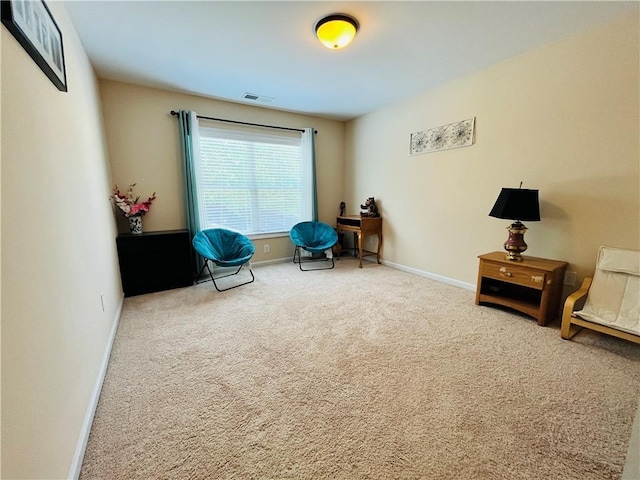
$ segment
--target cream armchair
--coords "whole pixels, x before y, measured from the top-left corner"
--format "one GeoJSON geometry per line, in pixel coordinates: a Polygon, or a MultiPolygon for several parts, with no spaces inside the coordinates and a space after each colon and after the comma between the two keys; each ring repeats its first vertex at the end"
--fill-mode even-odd
{"type": "Polygon", "coordinates": [[[593,278],[585,278],[581,288],[566,299],[563,311],[561,330],[561,338],[570,339],[583,328],[586,328],[634,342],[640,343],[640,251],[620,249],[602,246],[599,250],[595,272],[593,278]],[[585,299],[583,309],[575,311],[576,304],[585,299]]]}

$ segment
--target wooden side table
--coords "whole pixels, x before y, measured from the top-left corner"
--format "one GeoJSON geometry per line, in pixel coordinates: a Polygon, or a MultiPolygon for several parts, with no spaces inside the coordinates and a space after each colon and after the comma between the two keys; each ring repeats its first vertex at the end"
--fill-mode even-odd
{"type": "Polygon", "coordinates": [[[476,305],[485,304],[493,304],[508,307],[530,316],[537,320],[538,325],[544,326],[559,313],[564,274],[568,264],[566,262],[523,256],[523,261],[511,261],[505,258],[505,252],[493,252],[479,256],[479,265],[478,278],[475,301],[476,305]]]}
{"type": "Polygon", "coordinates": [[[358,267],[362,269],[362,260],[364,256],[377,255],[377,263],[380,264],[380,251],[382,243],[382,217],[365,217],[358,215],[348,215],[346,216],[338,216],[336,220],[336,230],[340,232],[353,232],[357,237],[357,248],[360,262],[358,267]],[[378,239],[377,252],[363,251],[363,237],[371,234],[376,234],[378,239]]]}

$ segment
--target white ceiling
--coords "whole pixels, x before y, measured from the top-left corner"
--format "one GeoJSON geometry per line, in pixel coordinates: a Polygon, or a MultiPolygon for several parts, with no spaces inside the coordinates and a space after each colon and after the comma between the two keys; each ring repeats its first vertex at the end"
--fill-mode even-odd
{"type": "Polygon", "coordinates": [[[453,79],[605,22],[632,9],[638,9],[639,2],[517,1],[487,2],[388,1],[384,2],[278,1],[68,1],[66,6],[98,77],[198,94],[209,97],[344,120],[353,118],[423,92],[453,79]],[[320,18],[333,13],[347,13],[358,19],[360,28],[354,42],[343,50],[332,51],[321,45],[314,35],[314,25],[320,18]],[[274,98],[270,104],[242,100],[246,92],[274,98]]]}

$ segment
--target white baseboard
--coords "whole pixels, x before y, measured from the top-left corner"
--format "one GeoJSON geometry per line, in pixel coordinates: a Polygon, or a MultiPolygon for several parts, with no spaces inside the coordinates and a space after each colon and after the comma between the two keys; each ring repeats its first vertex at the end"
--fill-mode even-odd
{"type": "Polygon", "coordinates": [[[88,441],[91,428],[98,403],[102,387],[106,373],[113,344],[122,312],[124,301],[124,296],[122,296],[116,313],[111,331],[105,349],[100,367],[87,409],[73,459],[67,478],[77,480],[80,474],[84,455],[88,441]]]}
{"type": "Polygon", "coordinates": [[[471,291],[476,292],[476,285],[436,274],[424,271],[392,262],[381,260],[381,263],[387,266],[410,273],[425,277],[440,282],[445,283],[471,291]]]}
{"type": "MultiPolygon", "coordinates": [[[[435,280],[440,282],[445,283],[474,292],[476,291],[476,285],[436,274],[424,271],[392,262],[381,260],[381,263],[392,268],[400,270],[435,280]]],[[[256,262],[251,262],[251,267],[258,267],[281,263],[292,262],[292,257],[275,259],[256,262]]],[[[376,262],[375,257],[371,256],[363,257],[363,261],[376,262]]]]}
{"type": "Polygon", "coordinates": [[[280,263],[291,262],[292,262],[292,257],[289,257],[285,258],[281,258],[277,259],[267,260],[256,262],[251,261],[251,266],[254,267],[258,267],[263,266],[280,263]]]}

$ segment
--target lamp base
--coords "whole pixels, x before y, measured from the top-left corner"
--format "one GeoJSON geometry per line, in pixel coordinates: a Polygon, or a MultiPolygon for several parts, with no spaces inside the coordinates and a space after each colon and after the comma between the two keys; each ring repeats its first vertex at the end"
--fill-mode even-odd
{"type": "Polygon", "coordinates": [[[528,230],[520,221],[516,221],[507,228],[509,232],[509,236],[507,240],[504,244],[504,247],[507,252],[506,259],[512,261],[522,261],[523,259],[521,253],[527,250],[528,247],[524,240],[524,233],[528,230]]]}

